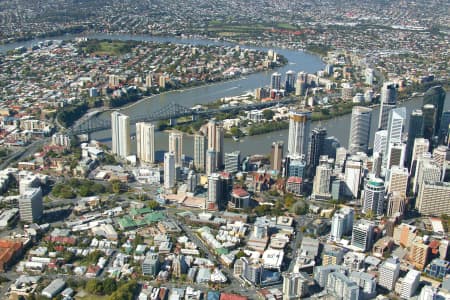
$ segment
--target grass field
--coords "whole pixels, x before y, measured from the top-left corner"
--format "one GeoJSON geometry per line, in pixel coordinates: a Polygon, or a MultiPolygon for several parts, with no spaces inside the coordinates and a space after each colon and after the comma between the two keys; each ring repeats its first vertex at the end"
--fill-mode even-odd
{"type": "Polygon", "coordinates": [[[136,42],[128,41],[121,41],[117,40],[113,41],[109,40],[89,40],[80,44],[81,50],[86,53],[102,56],[102,55],[117,56],[125,54],[131,51],[131,49],[135,46],[136,42]]]}

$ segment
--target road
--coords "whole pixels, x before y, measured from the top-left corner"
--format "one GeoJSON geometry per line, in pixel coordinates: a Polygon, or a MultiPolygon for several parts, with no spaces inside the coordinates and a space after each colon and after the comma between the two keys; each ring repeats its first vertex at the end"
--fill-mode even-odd
{"type": "Polygon", "coordinates": [[[7,159],[0,164],[0,169],[4,169],[10,165],[12,163],[16,161],[22,160],[22,159],[34,154],[40,148],[45,144],[49,143],[49,142],[51,138],[47,137],[33,142],[17,152],[12,153],[7,159]]]}

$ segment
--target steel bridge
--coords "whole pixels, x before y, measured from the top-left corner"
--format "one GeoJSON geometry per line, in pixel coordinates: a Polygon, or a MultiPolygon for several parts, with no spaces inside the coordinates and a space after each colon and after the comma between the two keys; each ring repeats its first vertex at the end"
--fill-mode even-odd
{"type": "MultiPolygon", "coordinates": [[[[200,117],[211,117],[218,113],[231,112],[235,112],[255,109],[259,109],[292,103],[296,102],[296,100],[291,98],[290,99],[261,102],[236,106],[232,106],[206,110],[196,110],[179,105],[181,104],[172,103],[154,112],[144,115],[140,115],[130,118],[130,125],[133,125],[139,122],[154,122],[164,120],[169,120],[170,125],[176,124],[176,120],[181,117],[191,117],[193,121],[200,117]]],[[[101,119],[94,116],[84,122],[73,127],[69,130],[71,134],[77,135],[80,134],[87,134],[103,130],[107,130],[111,128],[111,119],[101,119]]]]}

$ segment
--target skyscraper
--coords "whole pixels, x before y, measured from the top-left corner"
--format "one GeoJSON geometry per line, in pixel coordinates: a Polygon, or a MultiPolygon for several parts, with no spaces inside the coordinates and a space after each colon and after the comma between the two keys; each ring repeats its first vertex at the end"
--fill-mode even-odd
{"type": "Polygon", "coordinates": [[[422,157],[424,153],[428,152],[430,143],[427,139],[421,138],[416,138],[413,144],[413,148],[411,160],[411,164],[410,171],[412,175],[414,175],[416,167],[417,160],[421,157],[422,157]]]}
{"type": "Polygon", "coordinates": [[[309,280],[308,276],[306,276],[302,273],[283,273],[283,300],[288,300],[299,299],[307,294],[308,290],[307,288],[307,284],[309,280]]]}
{"type": "Polygon", "coordinates": [[[391,143],[389,149],[388,155],[386,155],[386,161],[387,159],[386,167],[388,170],[393,166],[398,166],[403,167],[404,165],[405,154],[406,148],[406,144],[402,143],[391,143]]]}
{"type": "Polygon", "coordinates": [[[170,189],[174,187],[175,186],[176,176],[175,158],[175,154],[172,152],[166,152],[164,155],[164,188],[166,189],[170,189]]]}
{"type": "Polygon", "coordinates": [[[402,283],[400,295],[402,299],[408,299],[412,297],[415,293],[419,285],[421,273],[420,272],[416,270],[410,269],[407,274],[404,278],[402,283]]]}
{"type": "Polygon", "coordinates": [[[18,203],[19,207],[20,220],[24,222],[31,223],[38,221],[42,217],[43,213],[43,204],[42,191],[40,187],[35,188],[28,188],[20,195],[18,203]]]}
{"type": "Polygon", "coordinates": [[[223,147],[224,137],[224,132],[223,127],[221,123],[214,120],[210,120],[208,123],[207,127],[208,135],[208,149],[211,149],[215,151],[216,155],[216,167],[220,169],[223,165],[224,153],[223,147]]]}
{"type": "Polygon", "coordinates": [[[129,117],[117,111],[111,112],[111,120],[112,148],[112,152],[118,156],[124,158],[130,155],[131,148],[130,145],[130,134],[129,117]]]}
{"type": "Polygon", "coordinates": [[[387,137],[388,133],[387,130],[379,130],[375,132],[373,151],[373,153],[379,152],[378,153],[386,154],[385,153],[387,142],[387,137]]]}
{"type": "Polygon", "coordinates": [[[277,72],[276,72],[271,75],[270,89],[271,88],[273,90],[280,90],[281,88],[281,74],[277,72]]]}
{"type": "Polygon", "coordinates": [[[222,196],[222,184],[220,176],[220,174],[216,173],[212,173],[212,174],[208,176],[208,193],[206,209],[211,210],[217,210],[222,196]]]}
{"type": "Polygon", "coordinates": [[[450,211],[450,183],[446,182],[430,181],[426,181],[423,183],[416,201],[416,207],[419,212],[424,215],[439,216],[443,214],[448,214],[450,211]]]}
{"type": "Polygon", "coordinates": [[[309,140],[311,117],[311,112],[307,111],[291,111],[290,114],[289,132],[288,147],[288,152],[291,157],[299,157],[306,160],[307,156],[308,144],[309,140]]]}
{"type": "Polygon", "coordinates": [[[354,209],[349,207],[342,208],[333,215],[331,225],[330,240],[335,241],[339,241],[345,235],[351,233],[353,227],[354,215],[354,209]]]}
{"type": "Polygon", "coordinates": [[[212,149],[208,149],[206,153],[205,172],[208,176],[217,170],[217,164],[216,166],[217,161],[216,156],[216,152],[212,149]]]}
{"type": "Polygon", "coordinates": [[[288,92],[292,92],[295,88],[295,81],[296,79],[295,72],[291,70],[287,71],[286,73],[285,90],[288,92]]]}
{"type": "MultiPolygon", "coordinates": [[[[440,133],[441,118],[442,118],[443,111],[446,95],[446,93],[442,86],[436,86],[429,88],[425,93],[423,99],[423,104],[424,106],[430,104],[434,105],[436,109],[436,114],[434,127],[435,129],[435,133],[440,133]]],[[[445,131],[448,128],[444,128],[445,131]]]]}
{"type": "Polygon", "coordinates": [[[371,248],[373,244],[374,229],[375,227],[373,223],[362,218],[359,222],[353,225],[351,245],[365,252],[371,248]]]}
{"type": "Polygon", "coordinates": [[[240,159],[240,151],[236,151],[229,153],[225,153],[225,171],[231,173],[236,173],[239,171],[240,159]]]}
{"type": "Polygon", "coordinates": [[[384,204],[384,180],[377,178],[372,178],[366,183],[364,192],[363,207],[362,212],[365,213],[371,212],[375,215],[378,216],[383,214],[384,204]]]}
{"type": "Polygon", "coordinates": [[[356,106],[352,108],[351,124],[349,142],[349,151],[352,155],[358,152],[367,152],[369,143],[371,122],[372,109],[364,107],[356,106]]]}
{"type": "Polygon", "coordinates": [[[406,168],[398,166],[393,166],[390,171],[389,182],[387,191],[390,193],[394,192],[398,192],[403,195],[407,196],[407,191],[409,174],[408,170],[406,168]]]}
{"type": "Polygon", "coordinates": [[[319,163],[319,157],[323,154],[324,150],[324,144],[327,133],[326,129],[324,128],[314,128],[311,133],[311,137],[309,145],[308,158],[308,165],[311,169],[312,172],[314,172],[316,167],[319,163]]]}
{"type": "Polygon", "coordinates": [[[388,196],[386,215],[389,217],[395,216],[399,214],[401,216],[404,214],[406,206],[407,200],[406,194],[396,191],[395,192],[389,193],[388,196]]]}
{"type": "Polygon", "coordinates": [[[195,134],[194,139],[194,165],[196,169],[200,171],[204,171],[205,169],[205,165],[206,145],[205,136],[204,136],[200,134],[195,134]]]}
{"type": "Polygon", "coordinates": [[[284,142],[280,141],[276,142],[272,142],[271,152],[271,169],[274,170],[281,171],[282,167],[283,152],[284,146],[284,142]]]}
{"type": "Polygon", "coordinates": [[[171,132],[169,135],[169,152],[175,153],[174,154],[175,158],[175,165],[177,166],[181,166],[182,164],[183,143],[183,134],[178,132],[171,132]]]}
{"type": "MultiPolygon", "coordinates": [[[[418,159],[417,165],[413,188],[413,192],[416,193],[420,192],[421,187],[425,181],[435,182],[440,181],[441,177],[441,173],[442,171],[439,165],[433,160],[429,157],[424,156],[418,159]]],[[[420,202],[419,198],[416,202],[416,207],[417,209],[420,202]]]]}
{"type": "Polygon", "coordinates": [[[313,195],[314,199],[318,200],[323,199],[327,199],[331,198],[330,189],[332,170],[332,166],[328,164],[328,156],[321,156],[321,161],[320,165],[316,169],[316,174],[314,178],[313,191],[313,195]]]}
{"type": "Polygon", "coordinates": [[[424,138],[429,140],[431,145],[432,143],[434,135],[435,137],[436,130],[437,110],[435,106],[432,104],[427,104],[422,107],[423,116],[423,136],[424,138]]]}
{"type": "Polygon", "coordinates": [[[346,161],[345,171],[346,196],[350,196],[353,198],[358,198],[359,196],[359,189],[361,181],[362,163],[360,160],[354,159],[350,159],[346,161]]]}
{"type": "Polygon", "coordinates": [[[411,114],[409,121],[408,134],[407,140],[406,153],[405,157],[407,166],[410,167],[412,163],[412,157],[414,145],[414,139],[422,137],[423,133],[423,115],[421,110],[414,110],[411,114]]]}
{"type": "MultiPolygon", "coordinates": [[[[390,158],[391,149],[392,145],[397,144],[402,144],[402,137],[405,124],[406,120],[406,109],[403,107],[399,108],[396,108],[390,111],[388,120],[386,148],[384,154],[386,153],[384,161],[384,166],[387,166],[387,163],[390,158]]],[[[404,152],[403,155],[404,158],[404,152]]]]}
{"type": "Polygon", "coordinates": [[[383,262],[383,263],[380,268],[379,280],[378,284],[386,289],[390,291],[394,290],[395,284],[398,279],[400,272],[400,262],[395,258],[390,258],[383,262]]]}
{"type": "Polygon", "coordinates": [[[155,159],[154,138],[154,125],[150,123],[138,122],[140,123],[136,123],[136,137],[137,157],[141,162],[150,163],[154,163],[155,159]]]}
{"type": "Polygon", "coordinates": [[[382,130],[387,129],[387,124],[388,120],[389,112],[396,107],[397,93],[396,87],[397,88],[396,84],[389,82],[384,84],[381,90],[381,97],[380,101],[381,103],[379,119],[378,128],[382,130]]]}

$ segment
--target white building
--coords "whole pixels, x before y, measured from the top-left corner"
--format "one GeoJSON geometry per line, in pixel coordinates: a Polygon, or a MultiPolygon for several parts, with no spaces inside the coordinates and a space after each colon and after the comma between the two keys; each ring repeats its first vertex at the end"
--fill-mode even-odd
{"type": "Polygon", "coordinates": [[[115,110],[111,115],[111,123],[112,129],[111,127],[112,141],[112,152],[121,158],[125,158],[130,155],[131,151],[131,147],[130,142],[131,144],[129,117],[115,110]]]}
{"type": "Polygon", "coordinates": [[[410,269],[407,274],[404,278],[401,287],[401,293],[400,295],[402,299],[408,299],[414,295],[418,287],[420,280],[421,273],[420,272],[416,270],[410,269]]]}
{"type": "Polygon", "coordinates": [[[307,284],[309,280],[307,276],[302,273],[283,273],[283,300],[288,300],[299,299],[307,294],[307,284]]]}
{"type": "Polygon", "coordinates": [[[26,190],[20,195],[19,202],[19,209],[20,217],[21,221],[32,223],[35,222],[41,218],[43,214],[43,203],[42,192],[40,187],[36,188],[31,188],[26,190]]]}
{"type": "Polygon", "coordinates": [[[359,160],[350,158],[346,163],[345,170],[345,176],[346,194],[354,198],[358,198],[359,194],[359,190],[361,182],[362,162],[359,160]]]}
{"type": "Polygon", "coordinates": [[[176,176],[175,157],[174,153],[170,152],[166,152],[164,155],[164,188],[166,189],[170,189],[174,187],[175,186],[176,176]]]}
{"type": "Polygon", "coordinates": [[[363,252],[367,251],[372,248],[374,231],[375,226],[372,222],[362,219],[357,223],[353,225],[351,245],[356,248],[363,252]]]}
{"type": "Polygon", "coordinates": [[[150,163],[154,163],[155,161],[154,133],[154,125],[150,123],[138,122],[140,123],[136,123],[136,139],[137,157],[141,162],[150,163]]]}
{"type": "Polygon", "coordinates": [[[393,291],[395,287],[395,283],[397,282],[399,276],[400,270],[400,264],[398,260],[399,259],[390,258],[383,262],[383,263],[379,269],[379,280],[378,284],[386,289],[390,291],[393,291]]]}
{"type": "Polygon", "coordinates": [[[384,204],[385,189],[383,180],[379,178],[372,178],[366,183],[364,193],[363,205],[362,212],[365,213],[371,212],[375,215],[378,216],[383,214],[384,204]]]}
{"type": "Polygon", "coordinates": [[[356,106],[352,108],[351,123],[349,139],[349,151],[351,154],[355,154],[358,152],[362,152],[366,153],[368,149],[369,143],[371,125],[372,109],[365,107],[356,106]]]}
{"type": "Polygon", "coordinates": [[[183,134],[178,132],[171,132],[169,135],[169,152],[173,153],[175,157],[175,165],[177,166],[181,166],[182,164],[183,144],[183,134]]]}
{"type": "Polygon", "coordinates": [[[352,231],[354,215],[354,211],[353,208],[347,207],[342,208],[333,215],[331,227],[330,240],[333,241],[340,241],[343,235],[348,234],[352,231]]]}
{"type": "Polygon", "coordinates": [[[200,134],[195,134],[194,139],[194,165],[196,169],[200,171],[204,171],[205,169],[205,164],[206,144],[206,137],[200,134]]]}
{"type": "Polygon", "coordinates": [[[291,111],[289,118],[289,127],[288,150],[288,154],[292,157],[299,157],[305,160],[307,155],[308,150],[310,130],[311,118],[311,112],[307,111],[291,111]]]}
{"type": "Polygon", "coordinates": [[[387,143],[387,137],[388,133],[387,130],[378,130],[375,134],[374,141],[373,152],[384,153],[385,153],[385,151],[387,143]]]}

